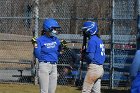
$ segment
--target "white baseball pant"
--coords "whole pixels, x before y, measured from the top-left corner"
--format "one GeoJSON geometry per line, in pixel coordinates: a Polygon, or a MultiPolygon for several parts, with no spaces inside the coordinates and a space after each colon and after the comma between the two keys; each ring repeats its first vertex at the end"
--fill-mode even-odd
{"type": "Polygon", "coordinates": [[[85,79],[84,80],[83,86],[82,93],[101,93],[101,79],[100,79],[103,75],[104,72],[103,67],[102,65],[90,64],[89,64],[85,79]]]}
{"type": "Polygon", "coordinates": [[[38,73],[39,77],[40,93],[55,93],[55,92],[57,85],[57,65],[56,64],[52,64],[48,63],[40,62],[39,65],[38,73]]]}

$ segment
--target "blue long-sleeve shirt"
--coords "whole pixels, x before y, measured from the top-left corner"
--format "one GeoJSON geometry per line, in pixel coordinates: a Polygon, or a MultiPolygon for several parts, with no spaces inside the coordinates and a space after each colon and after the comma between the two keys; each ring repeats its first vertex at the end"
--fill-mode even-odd
{"type": "Polygon", "coordinates": [[[137,50],[134,58],[132,64],[130,68],[130,76],[135,78],[138,73],[140,70],[140,50],[137,50]]]}
{"type": "Polygon", "coordinates": [[[37,59],[38,57],[39,62],[44,61],[52,62],[50,61],[54,62],[57,62],[58,61],[58,57],[60,53],[59,53],[61,49],[60,46],[60,42],[58,38],[56,37],[49,37],[45,35],[42,36],[38,38],[37,39],[37,47],[34,48],[34,54],[37,59]]]}

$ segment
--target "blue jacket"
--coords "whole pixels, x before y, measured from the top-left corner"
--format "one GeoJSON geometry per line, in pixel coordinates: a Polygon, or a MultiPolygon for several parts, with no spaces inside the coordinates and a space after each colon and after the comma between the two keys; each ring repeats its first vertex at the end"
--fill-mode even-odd
{"type": "Polygon", "coordinates": [[[38,57],[39,62],[44,61],[53,62],[57,62],[58,60],[58,56],[60,53],[61,48],[60,44],[61,46],[59,39],[58,38],[53,36],[49,37],[47,35],[43,35],[38,38],[37,39],[37,47],[34,48],[34,54],[37,59],[38,57]]]}

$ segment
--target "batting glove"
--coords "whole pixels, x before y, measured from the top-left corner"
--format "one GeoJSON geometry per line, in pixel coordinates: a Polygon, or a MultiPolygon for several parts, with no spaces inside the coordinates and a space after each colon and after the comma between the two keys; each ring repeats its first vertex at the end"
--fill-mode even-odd
{"type": "Polygon", "coordinates": [[[36,38],[37,40],[37,37],[33,37],[31,40],[32,44],[33,44],[37,43],[36,38]]]}
{"type": "Polygon", "coordinates": [[[61,45],[62,49],[65,49],[63,50],[67,49],[67,42],[65,40],[61,40],[61,45]]]}

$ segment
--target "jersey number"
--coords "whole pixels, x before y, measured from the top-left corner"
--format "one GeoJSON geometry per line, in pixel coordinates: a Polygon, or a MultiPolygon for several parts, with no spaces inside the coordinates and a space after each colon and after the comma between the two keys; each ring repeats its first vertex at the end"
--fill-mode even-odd
{"type": "Polygon", "coordinates": [[[101,52],[101,56],[105,56],[105,51],[104,44],[100,44],[101,52]]]}

